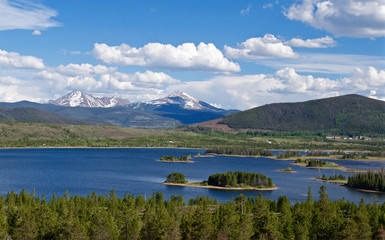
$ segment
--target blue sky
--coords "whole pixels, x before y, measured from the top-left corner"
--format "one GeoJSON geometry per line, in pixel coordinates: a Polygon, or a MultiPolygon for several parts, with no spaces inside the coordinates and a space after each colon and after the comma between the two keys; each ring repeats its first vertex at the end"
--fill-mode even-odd
{"type": "Polygon", "coordinates": [[[0,101],[15,101],[26,100],[42,102],[57,98],[73,90],[79,90],[98,96],[119,96],[134,102],[159,98],[179,89],[208,102],[224,108],[246,109],[268,103],[306,100],[355,93],[374,98],[385,100],[385,0],[273,0],[235,1],[231,0],[213,1],[168,1],[108,1],[70,0],[62,1],[0,0],[0,101]]]}

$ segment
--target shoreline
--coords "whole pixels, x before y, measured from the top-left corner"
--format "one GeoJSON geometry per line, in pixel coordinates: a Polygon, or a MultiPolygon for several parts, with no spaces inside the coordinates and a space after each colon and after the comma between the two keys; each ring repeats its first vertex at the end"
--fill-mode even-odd
{"type": "Polygon", "coordinates": [[[45,146],[41,147],[0,147],[0,151],[2,149],[164,149],[183,149],[190,150],[188,149],[197,150],[205,150],[205,148],[198,148],[178,147],[94,147],[82,146],[78,146],[72,147],[74,146],[64,147],[50,147],[45,146]]]}
{"type": "MultiPolygon", "coordinates": [[[[2,149],[179,149],[206,150],[206,148],[182,147],[166,147],[168,146],[160,147],[116,147],[100,147],[78,146],[62,146],[58,147],[52,146],[42,146],[40,147],[0,147],[0,151],[2,149]]],[[[281,161],[294,161],[298,158],[309,158],[305,156],[294,158],[278,159],[277,156],[264,156],[246,155],[224,154],[209,153],[207,154],[203,154],[200,156],[193,156],[196,157],[211,157],[218,156],[241,157],[265,158],[281,161]]],[[[373,157],[374,158],[369,157],[369,159],[345,159],[335,158],[328,156],[311,157],[312,159],[317,160],[325,160],[348,161],[374,161],[372,162],[381,161],[385,161],[385,158],[373,157]]],[[[307,151],[305,150],[298,150],[301,151],[307,151]]]]}
{"type": "Polygon", "coordinates": [[[159,162],[174,163],[193,163],[195,162],[190,160],[186,161],[175,161],[161,160],[155,160],[159,162]]]}
{"type": "Polygon", "coordinates": [[[325,180],[318,178],[311,178],[311,180],[326,182],[333,183],[341,183],[343,184],[347,183],[347,180],[325,180]]]}
{"type": "Polygon", "coordinates": [[[365,189],[355,188],[349,187],[345,185],[340,185],[341,188],[345,188],[351,190],[359,191],[361,192],[374,193],[385,194],[385,192],[375,190],[371,190],[365,189]]]}
{"type": "Polygon", "coordinates": [[[286,171],[285,169],[279,169],[277,170],[276,171],[276,172],[289,173],[297,173],[297,171],[292,171],[294,170],[290,171],[286,171]]]}
{"type": "Polygon", "coordinates": [[[290,163],[297,166],[306,168],[311,169],[333,169],[340,170],[346,172],[362,172],[362,170],[358,170],[344,167],[345,166],[331,167],[308,167],[304,164],[292,163],[290,163]]]}
{"type": "Polygon", "coordinates": [[[211,189],[222,190],[241,191],[249,191],[247,190],[254,191],[270,191],[279,189],[278,187],[268,188],[247,188],[229,187],[210,186],[193,185],[192,183],[188,184],[190,183],[181,184],[183,183],[171,183],[163,182],[162,184],[169,186],[189,187],[193,187],[211,189]]]}

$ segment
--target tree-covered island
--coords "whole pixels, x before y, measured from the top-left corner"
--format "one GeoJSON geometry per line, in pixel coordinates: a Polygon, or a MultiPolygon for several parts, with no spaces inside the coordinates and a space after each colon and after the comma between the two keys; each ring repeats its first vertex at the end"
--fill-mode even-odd
{"type": "Polygon", "coordinates": [[[166,162],[194,162],[189,159],[191,159],[191,155],[184,156],[184,155],[181,156],[176,158],[175,156],[171,155],[166,155],[165,157],[163,154],[159,161],[166,162]]]}
{"type": "Polygon", "coordinates": [[[293,164],[303,166],[310,168],[342,168],[342,166],[332,162],[320,160],[307,159],[303,159],[297,158],[293,163],[293,164]]]}
{"type": "Polygon", "coordinates": [[[167,185],[176,186],[185,186],[207,188],[227,190],[273,190],[278,189],[273,183],[271,178],[269,178],[262,174],[258,173],[251,173],[238,171],[234,172],[231,171],[226,173],[219,173],[210,175],[208,179],[201,182],[190,183],[186,181],[184,175],[181,173],[172,173],[167,176],[166,180],[163,184],[167,185]]]}
{"type": "Polygon", "coordinates": [[[289,173],[296,173],[296,171],[293,171],[291,167],[289,167],[285,169],[281,169],[277,170],[278,172],[289,173]]]}
{"type": "Polygon", "coordinates": [[[323,173],[323,175],[322,177],[312,178],[312,180],[322,181],[324,182],[341,183],[346,183],[348,182],[345,176],[342,174],[339,175],[335,174],[328,177],[326,177],[323,173]]]}

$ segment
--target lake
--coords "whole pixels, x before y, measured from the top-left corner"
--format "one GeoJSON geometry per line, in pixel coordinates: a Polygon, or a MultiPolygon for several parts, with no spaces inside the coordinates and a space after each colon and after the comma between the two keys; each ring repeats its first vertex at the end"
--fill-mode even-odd
{"type": "MultiPolygon", "coordinates": [[[[309,185],[311,186],[314,198],[318,197],[319,188],[324,184],[330,200],[338,200],[343,198],[358,203],[362,198],[367,202],[373,202],[375,198],[381,203],[385,201],[385,194],[371,193],[365,193],[341,188],[339,184],[318,182],[309,179],[325,174],[327,176],[334,174],[350,174],[338,170],[310,169],[290,164],[294,161],[276,160],[269,158],[219,156],[209,157],[193,158],[194,163],[169,163],[156,161],[163,155],[189,155],[194,156],[199,153],[203,154],[205,150],[197,149],[133,148],[101,149],[77,148],[71,149],[0,149],[0,194],[5,195],[12,190],[18,193],[24,188],[27,192],[31,192],[35,187],[36,194],[42,197],[44,193],[48,199],[55,193],[62,196],[67,189],[72,196],[76,194],[84,196],[95,191],[98,194],[105,194],[114,189],[118,196],[122,197],[126,194],[149,196],[154,192],[162,192],[167,199],[172,195],[183,195],[186,201],[192,197],[205,195],[223,202],[235,197],[241,193],[248,196],[256,196],[260,193],[256,191],[227,191],[186,187],[172,187],[161,184],[170,172],[182,172],[188,181],[204,181],[211,174],[230,171],[241,171],[261,173],[272,179],[274,184],[280,189],[274,191],[262,192],[265,198],[277,199],[280,195],[286,195],[292,202],[306,200],[309,185]],[[285,169],[290,166],[296,173],[285,173],[277,172],[278,169],[285,169]]],[[[374,162],[337,160],[333,161],[348,168],[361,169],[379,169],[385,166],[385,162],[380,161],[374,162]]]]}

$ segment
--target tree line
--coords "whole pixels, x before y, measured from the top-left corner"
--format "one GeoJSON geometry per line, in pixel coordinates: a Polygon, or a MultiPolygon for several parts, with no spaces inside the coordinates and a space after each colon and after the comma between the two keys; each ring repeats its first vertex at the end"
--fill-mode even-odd
{"type": "Polygon", "coordinates": [[[339,165],[328,161],[319,160],[309,159],[296,159],[294,162],[294,163],[299,164],[305,164],[307,168],[308,167],[339,167],[339,165]]]}
{"type": "Polygon", "coordinates": [[[382,167],[382,169],[378,171],[369,170],[366,172],[359,172],[352,175],[348,177],[348,181],[346,185],[349,187],[355,188],[362,189],[372,190],[385,192],[385,171],[382,167]]]}
{"type": "Polygon", "coordinates": [[[328,177],[324,176],[326,175],[324,173],[321,179],[324,180],[333,180],[331,181],[336,180],[346,180],[346,177],[342,174],[339,175],[335,174],[328,177]]]}
{"type": "Polygon", "coordinates": [[[279,153],[279,156],[278,154],[277,159],[284,159],[296,157],[300,157],[302,156],[301,153],[300,153],[296,151],[286,151],[283,153],[279,153]]]}
{"type": "Polygon", "coordinates": [[[210,175],[208,179],[207,184],[212,186],[231,187],[244,187],[248,186],[253,187],[264,187],[269,188],[274,187],[274,185],[271,178],[267,178],[265,175],[258,173],[253,173],[237,171],[235,172],[230,171],[226,173],[219,173],[210,175]]]}
{"type": "Polygon", "coordinates": [[[165,200],[162,193],[155,193],[147,199],[140,195],[135,197],[128,194],[121,198],[117,197],[114,191],[104,196],[93,193],[87,196],[71,196],[67,193],[62,197],[54,195],[49,201],[23,191],[19,194],[12,192],[5,197],[0,195],[0,238],[23,239],[200,239],[350,239],[385,239],[385,204],[367,204],[362,201],[358,204],[344,200],[330,201],[323,185],[319,192],[319,200],[313,200],[310,187],[307,201],[291,204],[287,196],[280,196],[277,201],[264,198],[261,193],[258,197],[247,197],[242,194],[229,201],[222,203],[204,196],[190,199],[186,204],[182,196],[173,196],[165,200]]]}
{"type": "Polygon", "coordinates": [[[161,155],[163,156],[159,159],[162,161],[189,161],[191,159],[191,155],[186,155],[188,156],[181,155],[181,156],[176,158],[175,156],[171,155],[161,155]]]}
{"type": "Polygon", "coordinates": [[[213,147],[206,150],[206,153],[211,153],[229,155],[236,155],[255,156],[273,156],[273,153],[269,150],[262,149],[249,147],[235,146],[216,146],[218,147],[213,147]]]}

